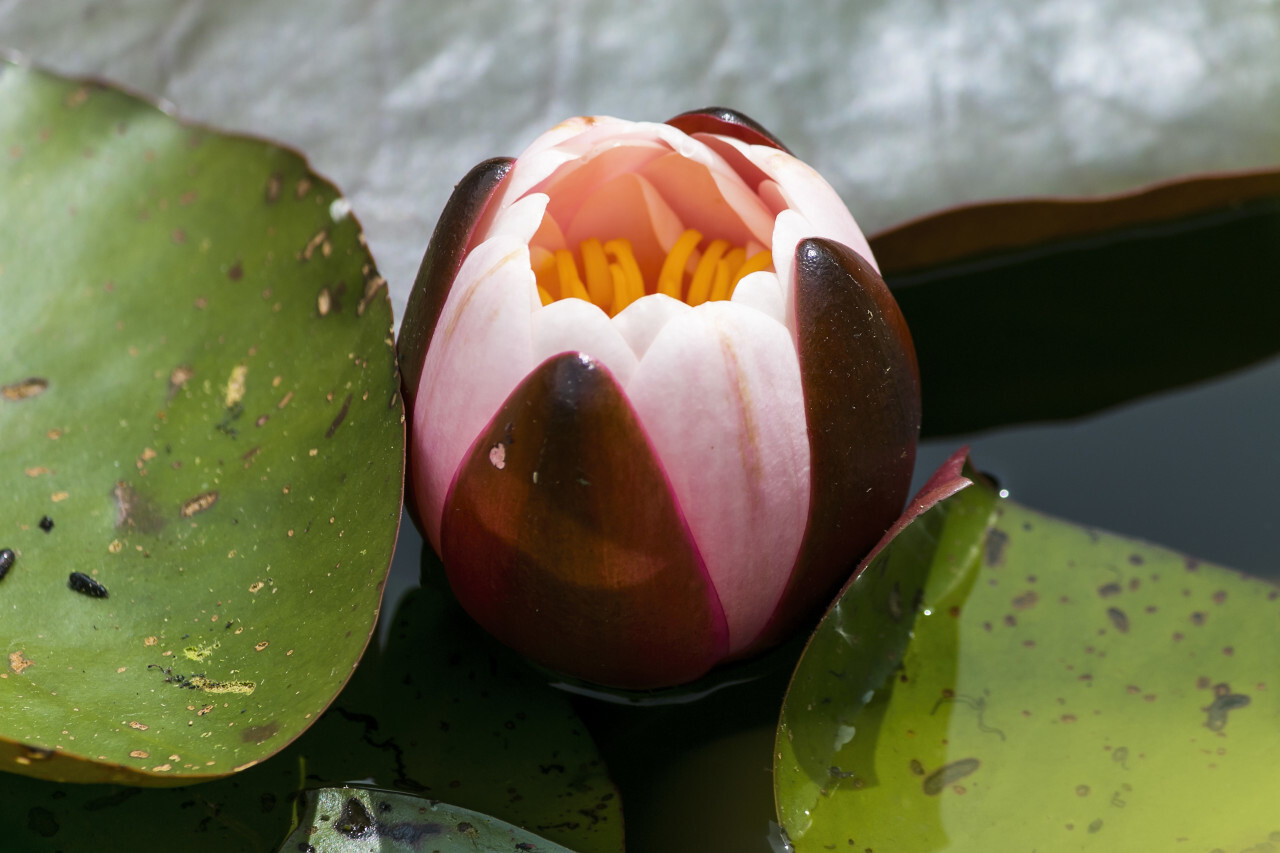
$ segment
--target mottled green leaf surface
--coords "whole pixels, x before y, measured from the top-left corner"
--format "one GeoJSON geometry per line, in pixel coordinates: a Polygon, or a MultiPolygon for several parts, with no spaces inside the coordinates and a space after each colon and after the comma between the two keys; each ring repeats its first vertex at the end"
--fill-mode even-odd
{"type": "Polygon", "coordinates": [[[508,853],[512,851],[537,851],[541,853],[569,853],[568,849],[482,813],[401,793],[373,789],[344,787],[321,789],[309,792],[300,825],[281,848],[281,853],[300,851],[307,853],[362,853],[373,850],[395,853],[428,849],[440,853],[508,853]]]}
{"type": "Polygon", "coordinates": [[[1280,590],[1269,584],[1153,546],[1056,520],[1009,502],[980,484],[969,487],[916,520],[868,568],[827,616],[799,667],[784,708],[775,765],[779,815],[797,850],[850,849],[884,851],[1086,850],[1261,850],[1280,841],[1280,776],[1280,655],[1280,590]],[[900,631],[884,643],[864,642],[855,615],[890,621],[894,586],[905,592],[924,588],[909,631],[900,631]],[[894,664],[875,668],[859,663],[869,657],[894,664]]]}
{"type": "Polygon", "coordinates": [[[446,592],[441,568],[432,560],[422,589],[412,590],[397,606],[385,648],[371,645],[344,692],[307,732],[274,758],[230,777],[193,786],[155,790],[111,785],[71,785],[0,774],[0,820],[19,849],[33,853],[73,850],[77,839],[95,838],[95,849],[167,853],[179,838],[186,853],[275,849],[291,830],[303,787],[338,786],[354,780],[447,801],[494,816],[583,853],[619,853],[623,849],[621,806],[591,739],[563,694],[542,683],[516,656],[479,631],[446,592]]]}
{"type": "Polygon", "coordinates": [[[227,774],[262,761],[297,737],[329,703],[353,670],[374,624],[400,517],[404,435],[385,291],[345,201],[295,153],[258,141],[184,125],[150,105],[115,90],[0,64],[0,433],[0,546],[14,549],[16,562],[0,585],[0,614],[6,655],[0,684],[0,769],[47,778],[171,785],[227,774]],[[93,580],[109,597],[93,597],[68,588],[72,571],[93,580]]]}

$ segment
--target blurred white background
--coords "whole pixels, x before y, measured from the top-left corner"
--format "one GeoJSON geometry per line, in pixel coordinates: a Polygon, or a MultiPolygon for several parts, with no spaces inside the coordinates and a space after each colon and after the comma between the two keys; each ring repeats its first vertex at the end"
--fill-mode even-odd
{"type": "Polygon", "coordinates": [[[712,103],[737,108],[760,121],[831,180],[868,232],[959,202],[1009,196],[1106,193],[1193,172],[1280,164],[1280,0],[807,0],[791,3],[667,0],[626,3],[603,0],[112,0],[0,0],[0,45],[56,71],[105,77],[172,104],[182,117],[282,141],[302,150],[353,202],[400,315],[434,222],[453,184],[479,159],[518,152],[545,128],[570,115],[595,113],[656,120],[712,103]]]}

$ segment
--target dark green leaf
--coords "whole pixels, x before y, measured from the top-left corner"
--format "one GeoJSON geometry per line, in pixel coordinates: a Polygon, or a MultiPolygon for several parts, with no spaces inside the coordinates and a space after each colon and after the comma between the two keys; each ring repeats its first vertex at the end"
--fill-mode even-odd
{"type": "Polygon", "coordinates": [[[1280,287],[1280,174],[1273,172],[1231,177],[1193,179],[1114,199],[988,203],[941,213],[877,236],[872,243],[914,336],[925,398],[923,436],[936,437],[1040,420],[1078,417],[1149,394],[1216,377],[1280,353],[1280,287]]]}

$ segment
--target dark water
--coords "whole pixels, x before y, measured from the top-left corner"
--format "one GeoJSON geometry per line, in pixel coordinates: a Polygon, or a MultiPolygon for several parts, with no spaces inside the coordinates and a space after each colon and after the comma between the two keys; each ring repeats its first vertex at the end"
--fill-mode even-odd
{"type": "Polygon", "coordinates": [[[1280,358],[1194,387],[1150,397],[1080,421],[1009,428],[982,434],[928,441],[919,449],[917,483],[956,447],[968,443],[976,466],[995,475],[1013,500],[1063,518],[1161,544],[1197,557],[1262,576],[1280,579],[1280,358]]]}

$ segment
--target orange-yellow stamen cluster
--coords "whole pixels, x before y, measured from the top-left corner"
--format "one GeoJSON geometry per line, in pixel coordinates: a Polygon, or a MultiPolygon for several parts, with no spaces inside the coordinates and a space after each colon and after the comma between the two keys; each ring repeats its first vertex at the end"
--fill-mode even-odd
{"type": "Polygon", "coordinates": [[[707,301],[730,299],[739,280],[752,273],[771,268],[772,260],[770,251],[761,251],[748,258],[744,247],[733,247],[723,239],[712,240],[699,250],[703,234],[690,228],[677,239],[665,258],[656,282],[645,282],[629,241],[621,238],[603,242],[593,237],[580,244],[577,257],[567,249],[552,251],[535,245],[530,252],[541,300],[544,305],[560,299],[577,298],[592,302],[613,316],[644,295],[662,293],[695,306],[707,301]]]}

